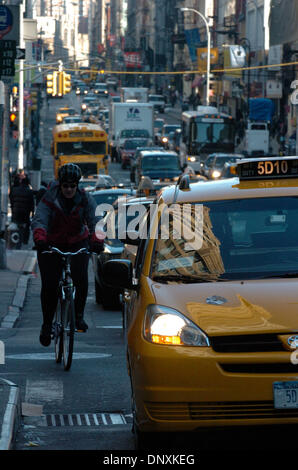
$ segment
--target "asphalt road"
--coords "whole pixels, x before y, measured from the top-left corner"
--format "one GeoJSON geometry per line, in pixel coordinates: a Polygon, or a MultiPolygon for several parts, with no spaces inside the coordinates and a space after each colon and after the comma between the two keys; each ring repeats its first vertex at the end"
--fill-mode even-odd
{"type": "MultiPolygon", "coordinates": [[[[89,272],[89,291],[85,315],[89,328],[87,333],[76,334],[73,365],[69,372],[65,372],[62,366],[55,363],[53,344],[48,348],[42,347],[39,342],[39,334],[41,322],[40,293],[40,279],[38,271],[30,280],[25,306],[21,314],[21,318],[15,329],[5,331],[6,363],[2,370],[2,376],[19,385],[23,407],[23,420],[16,439],[15,450],[134,450],[134,441],[131,429],[132,420],[130,404],[130,387],[125,358],[125,340],[122,330],[122,320],[120,311],[104,311],[95,301],[93,267],[90,259],[89,272]]],[[[55,115],[58,108],[67,105],[74,107],[79,113],[81,98],[72,93],[63,99],[51,100],[49,108],[44,104],[41,113],[40,138],[42,143],[40,154],[42,158],[42,179],[51,180],[53,176],[53,161],[50,151],[51,133],[55,123],[55,115]]],[[[119,163],[111,163],[109,172],[118,182],[129,183],[129,170],[122,170],[119,163]]],[[[176,122],[176,118],[163,116],[169,123],[176,122]]]]}

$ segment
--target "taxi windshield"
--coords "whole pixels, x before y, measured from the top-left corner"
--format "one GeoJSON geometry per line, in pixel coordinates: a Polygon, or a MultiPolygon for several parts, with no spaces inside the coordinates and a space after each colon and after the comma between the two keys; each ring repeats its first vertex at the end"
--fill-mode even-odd
{"type": "Polygon", "coordinates": [[[298,277],[298,197],[285,197],[257,198],[205,202],[201,204],[189,204],[190,208],[185,214],[181,205],[175,211],[169,210],[168,224],[161,223],[155,246],[152,267],[151,277],[157,281],[198,282],[252,279],[276,277],[298,277]],[[182,227],[179,229],[180,220],[182,227]]]}

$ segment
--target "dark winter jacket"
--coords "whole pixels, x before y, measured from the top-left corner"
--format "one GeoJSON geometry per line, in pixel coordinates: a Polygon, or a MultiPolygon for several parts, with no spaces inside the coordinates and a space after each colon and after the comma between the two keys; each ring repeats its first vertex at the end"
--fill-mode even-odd
{"type": "Polygon", "coordinates": [[[42,183],[40,188],[36,194],[35,199],[36,197],[36,205],[38,205],[38,204],[47,190],[47,185],[43,184],[42,183]]]}
{"type": "Polygon", "coordinates": [[[36,208],[36,212],[32,221],[31,227],[33,231],[33,236],[34,242],[43,241],[53,246],[64,246],[73,245],[89,238],[92,241],[96,241],[95,228],[99,218],[95,216],[96,204],[95,200],[87,193],[83,190],[78,189],[73,199],[69,201],[64,198],[61,193],[58,182],[53,182],[48,189],[36,208]]]}
{"type": "Polygon", "coordinates": [[[30,216],[30,212],[33,216],[34,210],[34,197],[33,190],[26,184],[21,183],[17,186],[13,186],[10,193],[9,197],[11,206],[12,217],[12,221],[18,223],[28,223],[30,216]]]}

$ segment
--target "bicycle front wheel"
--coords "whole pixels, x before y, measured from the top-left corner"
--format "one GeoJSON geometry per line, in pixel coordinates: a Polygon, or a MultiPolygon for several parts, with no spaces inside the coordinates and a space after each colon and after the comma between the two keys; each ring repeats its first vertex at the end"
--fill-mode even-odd
{"type": "Polygon", "coordinates": [[[55,357],[56,363],[61,363],[63,354],[63,344],[62,323],[62,319],[63,303],[60,298],[59,301],[57,308],[53,325],[53,333],[55,349],[55,357]]]}
{"type": "Polygon", "coordinates": [[[75,327],[75,319],[74,302],[72,297],[71,299],[64,302],[63,315],[63,361],[65,370],[69,370],[71,366],[72,362],[73,352],[74,339],[75,327]]]}

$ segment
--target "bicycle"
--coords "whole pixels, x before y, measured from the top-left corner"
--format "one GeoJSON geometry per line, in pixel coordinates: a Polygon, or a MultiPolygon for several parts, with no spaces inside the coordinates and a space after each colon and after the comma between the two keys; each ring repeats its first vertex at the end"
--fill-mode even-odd
{"type": "Polygon", "coordinates": [[[74,335],[76,330],[75,325],[75,313],[74,304],[75,290],[71,275],[71,257],[83,253],[90,254],[86,248],[82,248],[76,252],[61,252],[58,248],[52,247],[51,250],[41,252],[49,254],[58,253],[62,258],[63,264],[61,278],[59,284],[59,296],[58,305],[56,310],[52,328],[52,339],[54,340],[55,348],[55,357],[56,363],[61,363],[63,357],[64,370],[69,370],[72,363],[74,340],[74,335]]]}

